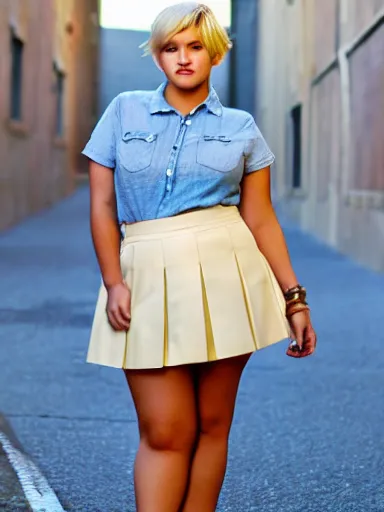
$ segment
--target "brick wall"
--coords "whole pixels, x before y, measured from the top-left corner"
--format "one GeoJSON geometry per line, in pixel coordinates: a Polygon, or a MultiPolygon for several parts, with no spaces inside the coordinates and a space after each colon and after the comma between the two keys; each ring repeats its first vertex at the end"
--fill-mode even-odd
{"type": "Polygon", "coordinates": [[[85,168],[86,163],[78,155],[82,144],[86,139],[94,122],[97,87],[97,0],[83,0],[79,3],[72,0],[3,0],[0,4],[0,85],[0,230],[8,227],[64,197],[74,189],[75,173],[85,168]],[[62,97],[62,130],[58,130],[58,74],[63,77],[64,86],[62,97]],[[15,74],[15,62],[18,58],[22,44],[21,80],[11,80],[15,74]],[[15,85],[20,82],[20,102],[15,102],[15,85]],[[20,103],[20,110],[14,106],[20,103]]]}

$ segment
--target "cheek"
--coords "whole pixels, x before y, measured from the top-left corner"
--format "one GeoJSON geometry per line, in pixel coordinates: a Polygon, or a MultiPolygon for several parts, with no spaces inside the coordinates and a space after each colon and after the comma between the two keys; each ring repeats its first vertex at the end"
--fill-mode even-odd
{"type": "Polygon", "coordinates": [[[212,65],[211,60],[209,57],[210,56],[203,55],[198,57],[198,61],[197,62],[198,66],[202,72],[209,72],[211,69],[212,65]]]}
{"type": "Polygon", "coordinates": [[[173,62],[172,58],[172,54],[159,54],[156,59],[155,62],[160,69],[166,73],[172,69],[174,65],[173,62]]]}

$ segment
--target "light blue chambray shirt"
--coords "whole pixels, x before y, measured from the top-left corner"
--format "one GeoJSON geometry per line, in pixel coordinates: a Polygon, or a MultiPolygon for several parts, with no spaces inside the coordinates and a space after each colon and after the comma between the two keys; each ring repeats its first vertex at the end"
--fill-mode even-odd
{"type": "Polygon", "coordinates": [[[165,81],[156,91],[138,91],[121,93],[112,100],[93,131],[90,139],[82,153],[97,163],[113,169],[119,222],[134,222],[172,216],[187,210],[222,205],[238,205],[240,201],[240,183],[244,174],[256,171],[270,165],[274,160],[274,156],[265,141],[252,116],[247,112],[222,106],[212,85],[206,100],[184,117],[166,102],[164,94],[165,81]]]}

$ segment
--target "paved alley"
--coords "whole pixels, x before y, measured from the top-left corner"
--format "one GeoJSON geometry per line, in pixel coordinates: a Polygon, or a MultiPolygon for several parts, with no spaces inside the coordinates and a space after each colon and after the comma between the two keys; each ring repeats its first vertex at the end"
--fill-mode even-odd
{"type": "MultiPolygon", "coordinates": [[[[230,445],[229,465],[218,512],[378,512],[384,510],[384,413],[383,400],[384,378],[384,276],[365,269],[289,226],[284,226],[294,265],[300,280],[307,288],[314,323],[318,336],[317,354],[309,359],[293,360],[285,355],[286,341],[254,354],[245,372],[241,385],[230,445]]],[[[132,467],[138,440],[135,414],[122,371],[85,364],[88,339],[99,282],[99,272],[92,248],[88,224],[88,191],[85,186],[70,198],[0,235],[0,412],[8,419],[24,449],[41,469],[66,511],[87,512],[134,512],[132,467]]]]}

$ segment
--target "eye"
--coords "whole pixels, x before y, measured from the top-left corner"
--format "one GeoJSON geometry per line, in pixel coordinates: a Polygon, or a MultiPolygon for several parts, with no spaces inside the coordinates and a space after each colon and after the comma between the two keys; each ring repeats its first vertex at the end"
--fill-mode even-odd
{"type": "Polygon", "coordinates": [[[172,53],[172,52],[176,51],[176,48],[174,47],[167,47],[163,50],[168,53],[172,53]]]}
{"type": "Polygon", "coordinates": [[[193,49],[196,50],[200,50],[204,47],[201,46],[203,45],[197,44],[193,46],[193,49]]]}

